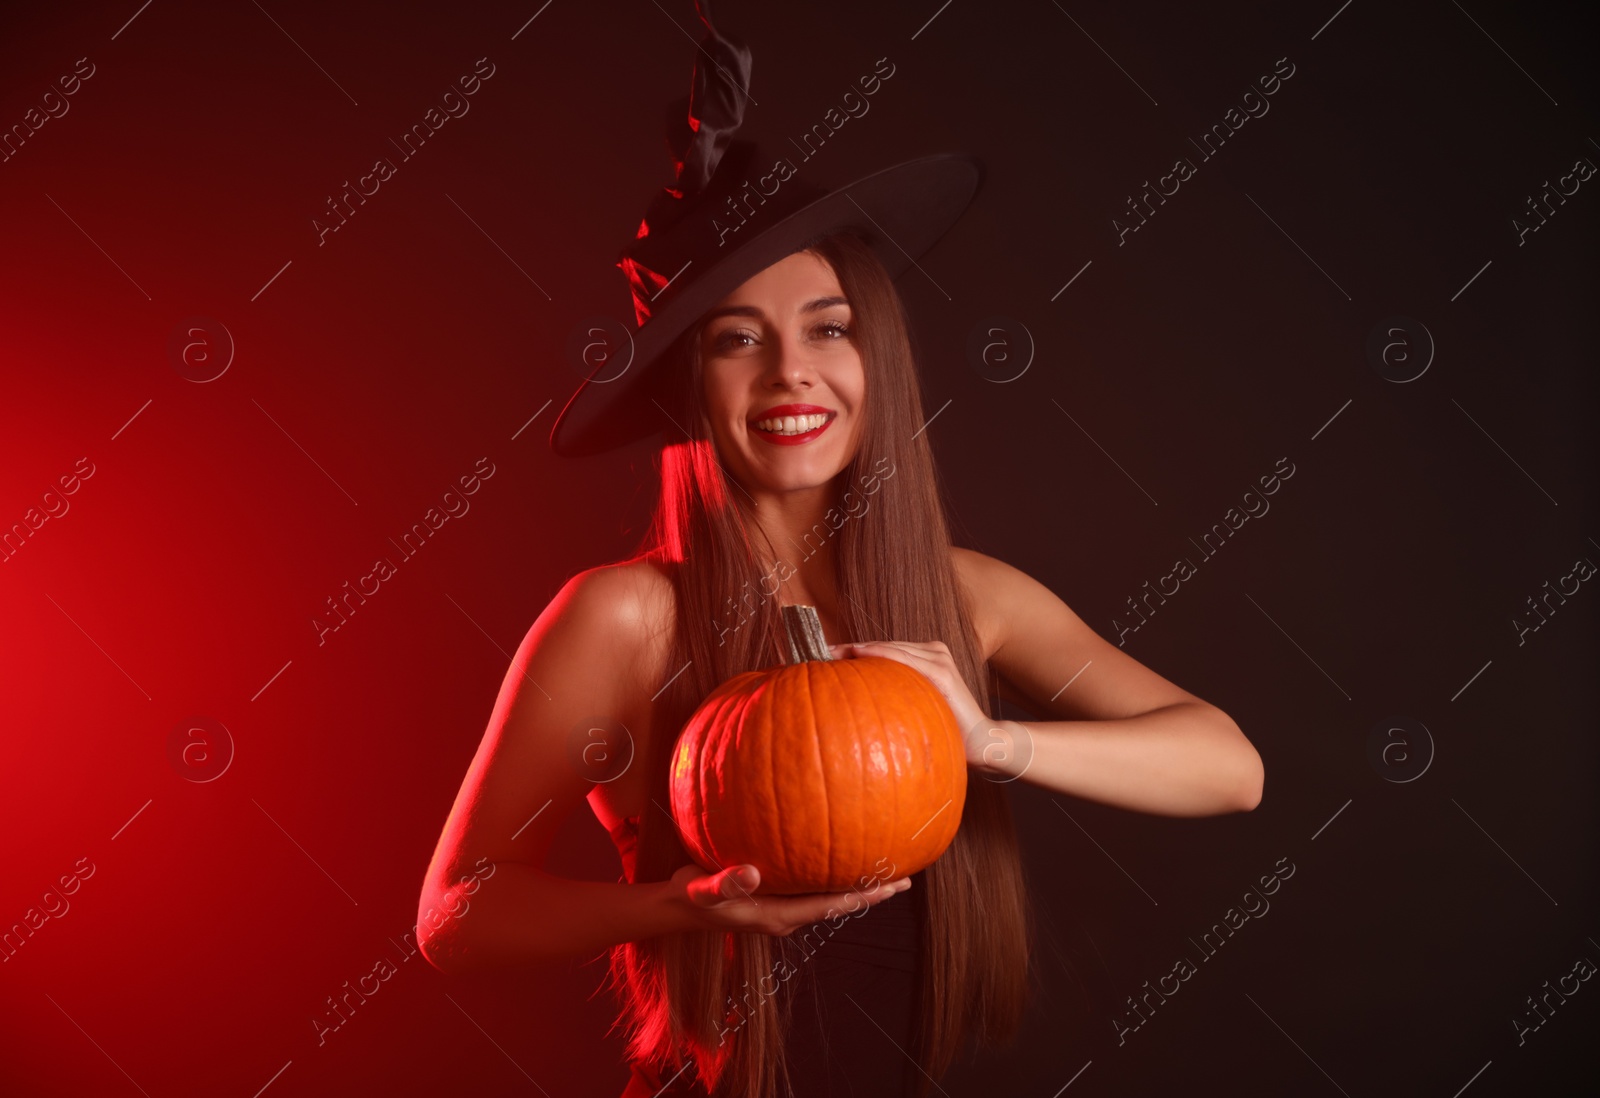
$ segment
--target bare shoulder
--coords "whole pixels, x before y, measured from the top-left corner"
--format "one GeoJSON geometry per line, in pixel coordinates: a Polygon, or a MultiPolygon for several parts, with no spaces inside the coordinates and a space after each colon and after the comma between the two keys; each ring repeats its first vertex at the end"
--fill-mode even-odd
{"type": "Polygon", "coordinates": [[[951,546],[951,555],[960,583],[966,589],[968,607],[979,637],[982,658],[987,662],[1003,642],[1002,632],[1005,618],[997,605],[997,596],[1004,594],[996,588],[1009,582],[1004,570],[1016,571],[997,559],[964,547],[951,546]]]}
{"type": "Polygon", "coordinates": [[[581,629],[603,631],[613,655],[624,659],[636,671],[648,679],[666,654],[664,642],[669,638],[673,619],[675,594],[671,580],[661,563],[641,556],[633,559],[594,566],[572,576],[552,602],[561,604],[558,612],[581,629]]]}
{"type": "MultiPolygon", "coordinates": [[[[614,692],[608,694],[614,707],[610,712],[619,720],[630,745],[629,758],[649,758],[655,712],[652,702],[665,678],[675,621],[676,595],[672,579],[661,562],[645,557],[589,568],[568,580],[571,602],[569,613],[587,624],[587,630],[600,641],[593,662],[609,666],[614,692]]],[[[621,775],[591,785],[586,796],[600,824],[609,829],[624,817],[641,815],[649,801],[646,767],[629,765],[621,775]]]]}
{"type": "Polygon", "coordinates": [[[1140,714],[1162,706],[1199,699],[1138,662],[1125,651],[1099,635],[1050,588],[1022,570],[996,558],[970,550],[956,549],[953,554],[964,584],[969,588],[980,628],[988,630],[989,659],[1000,679],[1002,696],[1019,702],[1032,713],[1066,719],[1113,719],[1140,714]]]}
{"type": "Polygon", "coordinates": [[[576,598],[573,611],[604,614],[612,624],[642,623],[650,616],[670,607],[672,585],[664,567],[652,558],[638,557],[632,559],[593,566],[577,573],[568,580],[564,591],[570,588],[576,598]]]}
{"type": "Polygon", "coordinates": [[[1004,600],[1036,594],[1045,588],[1041,583],[1025,572],[1004,561],[977,551],[952,545],[952,555],[963,581],[971,586],[975,593],[997,600],[1004,600]]]}
{"type": "Polygon", "coordinates": [[[990,629],[990,654],[998,651],[1015,632],[1019,623],[1036,619],[1040,611],[1049,610],[1057,616],[1078,621],[1077,617],[1055,592],[1026,572],[1002,560],[971,549],[951,547],[958,572],[971,593],[976,615],[982,618],[990,629]]]}

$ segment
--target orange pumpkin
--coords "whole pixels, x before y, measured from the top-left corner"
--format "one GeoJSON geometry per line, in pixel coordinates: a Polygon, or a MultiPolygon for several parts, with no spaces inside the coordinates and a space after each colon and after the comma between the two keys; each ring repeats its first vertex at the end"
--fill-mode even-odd
{"type": "Polygon", "coordinates": [[[955,716],[938,688],[922,672],[887,657],[832,658],[813,606],[783,606],[790,645],[789,663],[735,676],[710,693],[684,727],[675,747],[669,778],[672,813],[686,851],[708,872],[747,862],[760,869],[759,893],[787,894],[844,891],[918,872],[936,860],[955,838],[964,805],[967,775],[962,734],[955,716]]]}

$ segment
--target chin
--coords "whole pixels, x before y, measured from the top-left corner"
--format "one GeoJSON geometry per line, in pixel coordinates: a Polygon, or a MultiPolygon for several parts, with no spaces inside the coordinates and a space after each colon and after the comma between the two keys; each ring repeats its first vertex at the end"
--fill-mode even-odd
{"type": "Polygon", "coordinates": [[[771,487],[788,490],[816,487],[825,484],[834,478],[847,466],[848,462],[840,459],[836,454],[818,451],[803,453],[796,452],[798,448],[773,448],[755,439],[753,446],[760,447],[747,457],[746,464],[751,473],[760,482],[771,487]]]}
{"type": "Polygon", "coordinates": [[[836,477],[843,467],[830,462],[806,461],[795,461],[791,463],[763,463],[753,466],[758,480],[771,488],[783,490],[795,490],[813,488],[825,485],[836,477]]]}

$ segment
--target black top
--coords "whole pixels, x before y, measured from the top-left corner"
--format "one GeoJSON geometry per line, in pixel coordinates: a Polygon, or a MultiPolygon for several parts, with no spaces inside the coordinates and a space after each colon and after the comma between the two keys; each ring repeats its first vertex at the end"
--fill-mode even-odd
{"type": "MultiPolygon", "coordinates": [[[[774,995],[792,995],[792,1023],[786,1050],[791,1083],[797,1098],[910,1098],[922,1073],[911,1057],[920,1018],[916,1010],[923,900],[924,873],[918,872],[909,890],[850,915],[835,929],[836,916],[777,939],[780,957],[788,959],[794,976],[778,983],[774,995]]],[[[692,1066],[675,1077],[636,1063],[623,1098],[708,1098],[692,1066]]],[[[639,819],[630,816],[611,829],[628,880],[632,881],[639,819]]],[[[750,1001],[755,1004],[762,992],[753,988],[750,1001]]]]}

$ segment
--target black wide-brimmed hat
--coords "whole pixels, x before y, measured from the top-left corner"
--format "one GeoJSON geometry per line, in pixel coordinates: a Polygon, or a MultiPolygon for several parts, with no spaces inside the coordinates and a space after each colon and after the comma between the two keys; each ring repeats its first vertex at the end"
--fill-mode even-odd
{"type": "Polygon", "coordinates": [[[663,353],[711,307],[749,278],[820,237],[842,229],[852,230],[870,245],[892,277],[900,275],[954,223],[973,198],[981,180],[980,162],[964,153],[926,156],[877,171],[833,190],[810,178],[808,166],[754,139],[736,137],[749,96],[750,49],[713,28],[705,0],[696,5],[706,29],[695,67],[691,95],[672,104],[668,138],[675,167],[675,184],[660,188],[616,264],[626,274],[633,299],[635,326],[597,324],[572,342],[585,379],[556,418],[549,437],[553,451],[568,458],[596,454],[663,431],[669,439],[682,436],[687,426],[687,381],[664,366],[663,353]]]}

